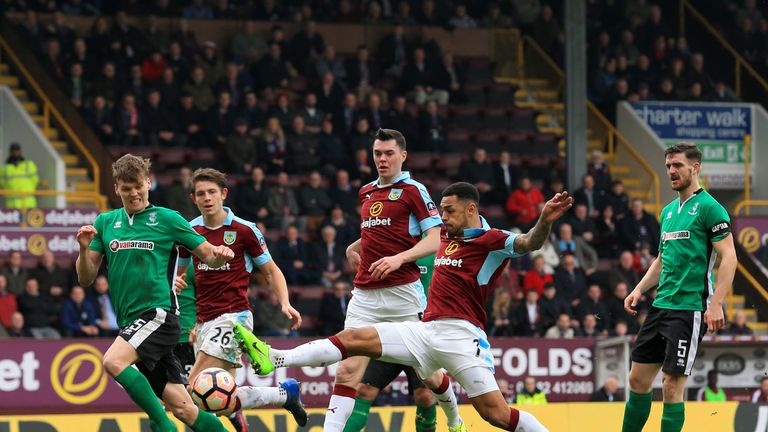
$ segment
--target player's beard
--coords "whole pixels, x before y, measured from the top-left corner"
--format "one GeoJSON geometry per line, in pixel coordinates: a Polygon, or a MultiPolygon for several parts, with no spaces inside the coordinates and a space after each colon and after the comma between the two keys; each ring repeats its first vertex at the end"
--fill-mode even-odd
{"type": "MultiPolygon", "coordinates": [[[[677,188],[672,182],[671,185],[672,189],[679,192],[687,189],[692,183],[693,175],[684,175],[678,174],[677,179],[678,183],[677,188]]],[[[672,180],[670,177],[670,183],[672,180]]]]}

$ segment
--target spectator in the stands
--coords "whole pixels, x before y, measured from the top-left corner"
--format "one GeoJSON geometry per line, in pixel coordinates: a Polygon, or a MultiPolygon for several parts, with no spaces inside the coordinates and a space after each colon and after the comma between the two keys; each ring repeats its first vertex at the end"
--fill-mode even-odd
{"type": "Polygon", "coordinates": [[[458,174],[458,178],[464,181],[474,184],[480,192],[481,196],[481,201],[486,202],[492,197],[494,185],[494,169],[488,159],[486,149],[482,147],[476,147],[472,152],[472,157],[462,162],[459,168],[458,174]]]}
{"type": "Polygon", "coordinates": [[[658,100],[665,101],[674,101],[679,100],[677,93],[677,90],[674,86],[673,80],[669,77],[665,77],[661,80],[658,91],[656,95],[658,100]]]}
{"type": "Polygon", "coordinates": [[[56,80],[60,82],[66,77],[67,71],[64,57],[61,51],[61,44],[59,40],[55,38],[49,38],[45,47],[45,51],[42,63],[44,68],[51,73],[56,80]]]}
{"type": "Polygon", "coordinates": [[[603,336],[603,332],[599,331],[597,327],[597,323],[598,321],[595,315],[589,314],[584,316],[580,323],[579,328],[575,329],[575,337],[582,337],[593,338],[603,336]]]}
{"type": "Polygon", "coordinates": [[[83,65],[77,62],[69,64],[69,73],[65,80],[61,81],[66,95],[74,106],[82,109],[86,95],[90,93],[89,86],[83,76],[83,65]]]}
{"type": "Polygon", "coordinates": [[[20,312],[14,312],[11,316],[11,326],[7,329],[9,337],[14,338],[32,338],[34,337],[29,328],[25,324],[24,315],[20,312]]]}
{"type": "Polygon", "coordinates": [[[412,13],[411,8],[411,4],[407,1],[400,1],[398,5],[398,10],[394,17],[394,21],[402,25],[407,26],[413,26],[418,25],[412,13]]]}
{"type": "Polygon", "coordinates": [[[715,84],[713,94],[711,98],[712,102],[735,102],[739,101],[738,96],[721,81],[717,81],[715,84]]]}
{"type": "Polygon", "coordinates": [[[560,261],[559,255],[551,241],[547,239],[538,251],[533,251],[530,255],[531,260],[540,255],[544,260],[544,271],[546,274],[553,275],[555,271],[555,268],[559,265],[560,261]]]}
{"type": "Polygon", "coordinates": [[[326,71],[322,76],[320,85],[313,90],[318,96],[318,107],[326,113],[336,115],[342,108],[343,101],[345,97],[345,88],[341,82],[336,79],[331,71],[326,71]]]}
{"type": "Polygon", "coordinates": [[[328,192],[331,202],[340,207],[346,214],[354,214],[359,203],[357,191],[350,182],[350,177],[348,171],[340,168],[335,175],[335,184],[328,192]]]}
{"type": "Polygon", "coordinates": [[[477,23],[472,17],[467,14],[466,6],[462,4],[457,4],[454,10],[454,14],[449,20],[448,24],[453,28],[473,28],[477,27],[477,23]]]}
{"type": "Polygon", "coordinates": [[[121,81],[117,78],[115,64],[110,61],[106,61],[102,67],[100,76],[95,79],[91,87],[92,94],[104,96],[110,106],[116,103],[119,92],[122,87],[121,81]]]}
{"type": "Polygon", "coordinates": [[[178,171],[178,175],[169,186],[166,191],[168,207],[178,211],[185,219],[190,220],[200,215],[199,211],[190,198],[190,192],[192,189],[192,170],[186,166],[182,166],[178,171]]]}
{"type": "Polygon", "coordinates": [[[266,298],[255,301],[252,306],[253,314],[256,319],[255,326],[258,330],[259,335],[278,337],[289,337],[298,336],[297,332],[291,329],[291,320],[282,313],[280,303],[276,293],[272,289],[266,293],[266,298]]]}
{"type": "Polygon", "coordinates": [[[625,336],[632,333],[630,331],[629,324],[623,320],[619,320],[614,323],[613,328],[609,335],[615,337],[625,336]]]}
{"type": "Polygon", "coordinates": [[[512,18],[502,13],[501,9],[497,3],[488,3],[488,12],[483,20],[482,26],[486,28],[505,28],[512,27],[513,23],[512,18]]]}
{"type": "Polygon", "coordinates": [[[152,14],[147,17],[147,24],[145,29],[143,30],[143,34],[146,48],[151,52],[161,52],[168,46],[169,38],[168,34],[160,28],[159,20],[156,15],[152,14]]]}
{"type": "Polygon", "coordinates": [[[7,329],[11,329],[11,321],[12,315],[18,311],[18,305],[15,295],[7,290],[7,280],[4,275],[0,274],[0,324],[7,329]]]}
{"type": "Polygon", "coordinates": [[[64,303],[60,313],[60,324],[64,337],[95,337],[99,335],[99,329],[96,325],[97,316],[92,304],[86,300],[84,288],[75,285],[71,290],[69,298],[64,303]]]}
{"type": "Polygon", "coordinates": [[[401,80],[401,90],[409,95],[417,105],[421,105],[428,100],[435,100],[441,105],[447,104],[449,96],[447,89],[440,89],[435,87],[437,84],[436,79],[437,72],[433,66],[427,62],[425,52],[423,48],[419,47],[414,50],[412,61],[407,64],[404,69],[401,80]]]}
{"type": "Polygon", "coordinates": [[[17,299],[19,310],[24,316],[26,326],[36,339],[58,339],[61,337],[58,331],[51,326],[57,321],[59,311],[55,310],[49,296],[40,292],[37,280],[33,278],[28,278],[25,283],[24,293],[18,296],[17,299]]]}
{"type": "Polygon", "coordinates": [[[388,75],[397,78],[401,76],[404,67],[411,54],[411,44],[405,39],[403,24],[398,24],[394,26],[393,31],[382,39],[377,52],[377,57],[380,63],[381,70],[388,75]]]}
{"type": "Polygon", "coordinates": [[[655,83],[656,79],[655,71],[652,69],[649,57],[645,54],[641,54],[638,58],[636,64],[631,69],[630,75],[632,79],[631,82],[632,87],[638,89],[641,83],[648,85],[655,83]]]}
{"type": "Polygon", "coordinates": [[[544,256],[538,255],[532,259],[532,267],[526,272],[523,283],[523,288],[524,292],[534,289],[541,295],[543,292],[544,286],[548,283],[554,283],[553,275],[545,273],[545,267],[544,256]]]}
{"type": "MultiPolygon", "coordinates": [[[[357,209],[350,215],[345,214],[343,210],[336,204],[331,210],[329,215],[323,223],[323,225],[332,226],[336,231],[336,239],[338,243],[345,247],[350,244],[360,236],[359,224],[355,223],[352,218],[358,218],[358,214],[357,209]]],[[[354,273],[357,269],[350,268],[346,269],[354,273]]]]}
{"type": "Polygon", "coordinates": [[[249,129],[251,134],[259,138],[266,123],[266,117],[264,112],[259,105],[259,101],[256,92],[251,90],[245,92],[244,103],[241,109],[241,116],[244,116],[247,120],[249,129]]]}
{"type": "Polygon", "coordinates": [[[354,152],[358,149],[364,149],[369,148],[373,140],[373,131],[371,130],[369,122],[367,118],[363,116],[358,116],[355,122],[355,129],[348,137],[347,148],[354,152]]]}
{"type": "Polygon", "coordinates": [[[714,82],[707,72],[704,71],[704,58],[702,54],[698,52],[691,55],[690,67],[687,72],[687,81],[691,83],[699,82],[702,88],[702,93],[708,95],[714,91],[714,82]]]}
{"type": "Polygon", "coordinates": [[[318,171],[313,171],[309,174],[307,184],[300,189],[298,195],[298,201],[301,215],[303,215],[306,222],[306,226],[309,231],[313,231],[319,227],[328,211],[330,210],[333,204],[328,194],[327,190],[322,184],[323,180],[321,175],[318,171]]]}
{"type": "Polygon", "coordinates": [[[335,334],[343,329],[347,311],[347,307],[351,298],[348,283],[341,281],[334,282],[331,292],[324,295],[318,312],[318,331],[320,335],[326,336],[335,334]]]}
{"type": "Polygon", "coordinates": [[[242,30],[235,31],[230,46],[230,51],[235,60],[246,63],[252,63],[256,61],[263,55],[266,50],[266,41],[263,34],[257,30],[257,21],[249,20],[244,23],[242,30]]]}
{"type": "Polygon", "coordinates": [[[95,323],[99,330],[99,335],[103,337],[112,337],[116,336],[119,330],[113,305],[108,291],[109,289],[108,278],[104,275],[98,275],[93,284],[94,294],[90,299],[92,305],[96,315],[95,323]]]}
{"type": "Polygon", "coordinates": [[[176,133],[179,127],[176,120],[176,116],[171,113],[162,102],[160,93],[157,89],[153,89],[148,92],[147,101],[142,110],[142,115],[144,122],[144,131],[146,135],[146,142],[153,147],[172,147],[181,146],[185,143],[184,138],[176,133]]]}
{"type": "Polygon", "coordinates": [[[268,221],[270,214],[268,207],[269,186],[266,184],[264,171],[261,166],[253,166],[250,172],[250,177],[248,181],[237,188],[236,205],[238,213],[247,220],[262,222],[268,221]]]}
{"type": "Polygon", "coordinates": [[[279,239],[275,248],[277,263],[285,275],[287,283],[293,285],[299,284],[303,285],[317,282],[314,273],[307,268],[308,251],[307,247],[300,235],[299,229],[294,225],[287,226],[284,236],[279,239]]]}
{"type": "Polygon", "coordinates": [[[203,113],[194,103],[194,96],[188,93],[184,93],[181,97],[181,101],[177,115],[178,130],[179,134],[183,136],[189,148],[202,148],[205,144],[205,140],[203,132],[203,128],[205,125],[205,118],[203,113]]]}
{"type": "Polygon", "coordinates": [[[592,89],[591,97],[599,104],[604,106],[607,101],[608,95],[615,84],[616,78],[615,72],[616,70],[616,59],[612,57],[606,60],[604,66],[597,72],[592,80],[591,90],[592,89]]]}
{"type": "Polygon", "coordinates": [[[114,134],[115,130],[114,117],[114,113],[112,109],[107,103],[106,99],[101,95],[96,95],[93,99],[91,106],[85,110],[85,120],[91,129],[95,131],[103,143],[107,145],[114,144],[114,134]]]}
{"type": "Polygon", "coordinates": [[[590,245],[594,246],[597,240],[598,234],[597,228],[594,219],[587,214],[587,206],[583,203],[579,203],[574,206],[572,215],[566,219],[567,223],[571,225],[573,235],[581,237],[590,245]]]}
{"type": "Polygon", "coordinates": [[[630,210],[627,215],[623,218],[621,225],[621,236],[623,245],[628,249],[632,251],[639,250],[644,244],[650,246],[651,252],[655,255],[658,248],[660,233],[660,227],[658,222],[654,216],[644,210],[644,205],[641,199],[637,198],[632,200],[630,210]]]}
{"type": "Polygon", "coordinates": [[[136,105],[134,95],[129,93],[123,96],[119,107],[116,113],[116,125],[117,139],[119,144],[125,147],[129,147],[144,146],[146,142],[144,136],[145,121],[140,111],[136,105]]]}
{"type": "Polygon", "coordinates": [[[386,112],[382,109],[381,98],[378,93],[370,93],[368,97],[368,105],[360,110],[360,115],[367,118],[371,130],[377,130],[383,127],[386,120],[386,112]]]}
{"type": "Polygon", "coordinates": [[[297,68],[300,73],[305,73],[310,62],[323,54],[325,48],[325,44],[323,36],[317,32],[317,26],[314,20],[308,20],[303,23],[303,29],[295,34],[290,42],[287,54],[290,62],[297,68]]]}
{"type": "Polygon", "coordinates": [[[602,289],[597,283],[591,283],[587,290],[586,295],[579,303],[575,310],[575,317],[581,321],[584,321],[587,316],[592,316],[597,319],[596,328],[597,331],[605,331],[608,325],[609,316],[606,302],[602,298],[602,289]]]}
{"type": "Polygon", "coordinates": [[[558,238],[554,245],[560,255],[572,255],[576,259],[575,264],[583,270],[587,276],[591,275],[596,270],[598,262],[598,257],[596,251],[580,237],[573,235],[572,227],[567,223],[562,223],[558,230],[558,238]]]}
{"type": "Polygon", "coordinates": [[[514,225],[524,231],[531,227],[535,223],[539,216],[538,204],[545,201],[543,194],[537,189],[533,187],[531,180],[527,177],[522,177],[519,182],[519,186],[507,199],[505,205],[505,209],[512,219],[514,225]]]}
{"type": "Polygon", "coordinates": [[[321,56],[319,56],[312,61],[311,67],[307,74],[309,78],[322,79],[326,72],[330,72],[336,80],[346,80],[347,71],[342,60],[337,58],[335,46],[327,44],[321,56]]]}
{"type": "Polygon", "coordinates": [[[140,108],[144,105],[144,100],[148,92],[148,89],[143,78],[141,66],[137,64],[134,64],[129,67],[128,79],[125,85],[124,94],[132,94],[135,98],[136,105],[140,108]]]}
{"type": "Polygon", "coordinates": [[[603,386],[591,394],[589,401],[592,402],[612,402],[623,401],[624,397],[619,390],[618,381],[616,376],[611,375],[606,378],[603,386]]]}
{"type": "Polygon", "coordinates": [[[726,395],[723,389],[718,386],[718,373],[717,369],[712,369],[707,372],[707,384],[699,389],[696,396],[696,401],[701,402],[725,402],[727,399],[726,395]]]}
{"type": "Polygon", "coordinates": [[[254,165],[258,162],[260,154],[258,147],[258,139],[250,134],[249,135],[247,118],[239,117],[234,120],[234,126],[232,131],[228,136],[224,145],[224,150],[227,161],[227,165],[233,173],[244,174],[250,173],[254,165]]]}
{"type": "Polygon", "coordinates": [[[231,20],[238,19],[242,18],[242,9],[238,8],[234,3],[227,0],[218,0],[212,4],[212,12],[215,19],[222,20],[231,20]]]}
{"type": "Polygon", "coordinates": [[[332,120],[326,118],[321,125],[321,131],[317,136],[317,154],[323,167],[323,170],[326,175],[332,175],[339,168],[346,165],[348,160],[347,148],[338,135],[334,133],[332,120]]]}
{"type": "MultiPolygon", "coordinates": [[[[447,127],[445,119],[438,111],[437,101],[427,101],[421,113],[419,119],[419,129],[421,133],[421,140],[415,147],[420,150],[435,153],[439,153],[445,150],[446,138],[446,131],[447,127]]],[[[482,195],[487,197],[490,192],[485,186],[479,187],[482,195]]],[[[470,181],[470,179],[460,176],[461,180],[470,181]]],[[[491,172],[490,185],[494,184],[491,172]]],[[[484,175],[483,173],[478,175],[484,175]]]]}
{"type": "Polygon", "coordinates": [[[318,167],[321,162],[317,153],[317,137],[307,132],[304,123],[304,118],[297,114],[293,119],[291,132],[287,138],[288,162],[288,171],[294,174],[305,173],[318,167]]]}
{"type": "Polygon", "coordinates": [[[564,313],[570,315],[571,308],[567,301],[562,294],[558,292],[555,284],[548,284],[545,285],[543,297],[539,301],[539,308],[541,315],[541,319],[540,323],[543,329],[548,329],[556,323],[560,315],[564,313]]]}
{"type": "Polygon", "coordinates": [[[612,207],[615,220],[620,221],[624,218],[629,209],[629,197],[624,191],[623,183],[619,180],[614,180],[609,191],[604,194],[604,205],[612,207]]]}
{"type": "Polygon", "coordinates": [[[8,255],[8,260],[0,272],[6,279],[8,291],[17,296],[21,295],[24,291],[25,284],[30,272],[22,265],[22,255],[20,251],[11,251],[8,255]]]}
{"type": "Polygon", "coordinates": [[[325,118],[325,112],[318,108],[317,94],[310,92],[305,95],[303,105],[297,114],[301,116],[304,120],[305,128],[308,133],[315,135],[319,134],[321,132],[322,124],[325,118]]]}
{"type": "Polygon", "coordinates": [[[594,150],[591,156],[591,160],[587,166],[587,173],[591,175],[594,179],[596,188],[606,191],[611,187],[611,176],[609,168],[606,162],[605,162],[603,153],[599,150],[594,150]]]}
{"type": "Polygon", "coordinates": [[[181,89],[176,80],[176,72],[171,67],[166,67],[162,72],[160,82],[155,87],[160,94],[161,102],[166,109],[176,109],[181,97],[181,89]]]}
{"type": "Polygon", "coordinates": [[[756,31],[756,27],[752,20],[748,18],[743,18],[739,24],[738,30],[736,30],[731,38],[731,42],[734,48],[750,62],[754,62],[757,58],[760,42],[756,31]]]}
{"type": "Polygon", "coordinates": [[[205,0],[192,0],[190,4],[182,10],[182,17],[186,19],[212,19],[214,18],[212,10],[206,4],[205,0]]]}
{"type": "Polygon", "coordinates": [[[412,136],[416,128],[414,119],[408,109],[406,97],[402,95],[396,95],[387,114],[387,118],[385,122],[385,127],[401,131],[406,136],[412,136]]]}
{"type": "Polygon", "coordinates": [[[180,80],[189,76],[191,72],[192,64],[189,58],[184,54],[181,43],[175,40],[169,44],[166,56],[166,63],[174,72],[176,76],[180,80]]]}
{"type": "Polygon", "coordinates": [[[558,296],[567,302],[571,307],[577,307],[587,292],[587,275],[583,268],[579,267],[573,255],[566,255],[562,257],[561,266],[556,269],[554,276],[554,284],[557,289],[558,296]]]}
{"type": "Polygon", "coordinates": [[[504,205],[507,199],[513,191],[518,183],[517,178],[518,173],[511,164],[511,154],[508,149],[502,148],[499,153],[498,162],[493,164],[494,174],[494,197],[493,202],[499,204],[504,205]]]}
{"type": "Polygon", "coordinates": [[[465,103],[467,100],[463,90],[466,79],[463,69],[455,63],[453,54],[447,52],[442,55],[442,64],[437,68],[436,86],[437,88],[449,90],[449,101],[453,104],[458,104],[465,103]]]}
{"type": "Polygon", "coordinates": [[[548,5],[543,5],[541,9],[541,13],[539,17],[534,23],[532,31],[532,36],[545,51],[549,53],[553,52],[561,29],[559,24],[554,16],[552,7],[548,5]]]}
{"type": "Polygon", "coordinates": [[[56,263],[54,253],[47,249],[40,257],[38,264],[31,272],[32,277],[38,280],[40,290],[44,293],[48,293],[54,296],[54,292],[63,292],[65,295],[70,286],[70,279],[69,272],[56,263]]]}
{"type": "Polygon", "coordinates": [[[624,29],[621,34],[621,40],[615,49],[615,54],[617,57],[624,57],[628,65],[632,66],[636,64],[640,55],[640,51],[635,42],[634,33],[629,29],[624,29]]]}
{"type": "Polygon", "coordinates": [[[344,139],[348,139],[350,135],[354,132],[359,118],[361,118],[358,106],[357,96],[352,92],[347,92],[344,97],[342,106],[333,114],[334,125],[334,129],[338,135],[344,139]]]}
{"type": "Polygon", "coordinates": [[[373,93],[378,91],[373,87],[379,81],[378,70],[373,60],[371,60],[369,51],[366,45],[362,45],[357,48],[356,57],[348,62],[346,66],[348,88],[352,91],[356,91],[360,100],[363,100],[373,93]]]}
{"type": "Polygon", "coordinates": [[[733,314],[733,319],[731,323],[728,328],[724,329],[720,332],[721,334],[736,335],[753,335],[753,330],[748,326],[746,314],[742,311],[738,310],[733,314]]]}
{"type": "Polygon", "coordinates": [[[257,79],[259,88],[265,91],[269,95],[273,94],[275,90],[287,87],[290,76],[289,70],[289,66],[284,57],[279,43],[271,43],[268,51],[256,65],[258,66],[256,70],[251,72],[257,79]]]}
{"type": "Polygon", "coordinates": [[[752,403],[764,403],[768,402],[768,376],[763,376],[760,381],[760,385],[758,389],[753,392],[751,400],[752,403]]]}
{"type": "Polygon", "coordinates": [[[321,228],[320,233],[320,240],[313,244],[309,256],[312,268],[319,276],[320,281],[325,287],[330,287],[336,282],[340,280],[343,275],[343,267],[345,259],[345,252],[346,246],[338,242],[336,235],[336,230],[333,226],[327,225],[321,228]]]}
{"type": "Polygon", "coordinates": [[[618,257],[621,244],[619,225],[614,216],[614,211],[612,205],[606,205],[603,209],[599,218],[595,221],[597,236],[594,246],[599,258],[604,259],[613,259],[618,257]]]}
{"type": "Polygon", "coordinates": [[[605,203],[604,197],[606,191],[596,188],[595,179],[589,174],[585,174],[582,178],[582,186],[574,192],[573,196],[574,198],[575,204],[585,204],[587,207],[588,213],[590,217],[598,217],[602,208],[605,203]]]}
{"type": "Polygon", "coordinates": [[[500,287],[494,291],[488,325],[490,329],[488,334],[495,337],[509,336],[513,336],[514,332],[513,326],[514,322],[511,315],[513,311],[512,307],[512,301],[510,293],[508,289],[504,287],[500,287]]]}
{"type": "Polygon", "coordinates": [[[376,179],[377,175],[375,168],[373,164],[373,160],[367,148],[359,148],[355,151],[353,160],[350,167],[350,176],[353,186],[357,188],[376,179]]]}
{"type": "Polygon", "coordinates": [[[628,332],[634,334],[638,328],[638,322],[636,317],[628,313],[624,308],[624,300],[629,293],[629,286],[624,282],[620,282],[613,287],[612,295],[607,298],[606,302],[606,306],[608,310],[608,319],[611,324],[611,327],[615,329],[617,323],[622,322],[626,323],[628,332]]]}
{"type": "Polygon", "coordinates": [[[541,336],[542,330],[542,316],[540,308],[539,295],[536,290],[529,290],[525,295],[525,301],[517,307],[513,316],[516,336],[529,337],[536,337],[541,336]]]}
{"type": "Polygon", "coordinates": [[[207,115],[206,130],[209,136],[211,143],[217,147],[224,145],[232,130],[237,113],[231,102],[231,97],[228,91],[221,91],[218,96],[218,100],[216,105],[212,106],[207,115]]]}
{"type": "Polygon", "coordinates": [[[190,81],[182,87],[183,92],[191,95],[193,99],[195,107],[204,112],[208,110],[209,107],[215,103],[215,98],[211,86],[206,82],[204,69],[199,66],[195,66],[192,70],[190,81]]]}
{"type": "Polygon", "coordinates": [[[230,96],[232,106],[239,109],[243,106],[245,98],[245,93],[251,89],[252,83],[240,77],[249,77],[248,73],[241,74],[240,69],[238,64],[233,62],[228,62],[225,67],[224,76],[218,80],[215,86],[216,92],[220,93],[224,91],[228,92],[230,96]]]}
{"type": "Polygon", "coordinates": [[[575,335],[574,329],[571,326],[571,319],[569,314],[565,313],[561,313],[558,317],[556,323],[547,330],[544,337],[548,339],[573,339],[575,335]]]}
{"type": "Polygon", "coordinates": [[[280,229],[284,229],[298,222],[299,209],[294,190],[288,185],[289,179],[288,175],[285,171],[277,173],[277,182],[274,186],[270,188],[268,195],[267,208],[270,214],[270,223],[266,225],[271,228],[276,227],[280,229]]]}
{"type": "Polygon", "coordinates": [[[269,113],[269,116],[278,118],[282,127],[285,129],[290,129],[294,119],[297,114],[290,102],[290,99],[287,93],[281,93],[277,95],[276,101],[269,113]]]}
{"type": "Polygon", "coordinates": [[[161,80],[163,72],[166,67],[166,63],[160,51],[153,51],[152,54],[143,61],[141,67],[142,76],[146,83],[151,85],[155,85],[161,80]]]}
{"type": "Polygon", "coordinates": [[[608,278],[609,286],[615,286],[620,282],[626,283],[628,287],[634,288],[638,283],[640,279],[640,275],[635,270],[633,253],[625,250],[621,253],[618,266],[613,268],[609,273],[608,278]]]}
{"type": "Polygon", "coordinates": [[[266,157],[264,158],[268,163],[267,173],[274,173],[286,169],[286,159],[288,150],[286,137],[279,120],[275,117],[270,117],[267,121],[262,137],[263,143],[262,147],[266,157]]]}

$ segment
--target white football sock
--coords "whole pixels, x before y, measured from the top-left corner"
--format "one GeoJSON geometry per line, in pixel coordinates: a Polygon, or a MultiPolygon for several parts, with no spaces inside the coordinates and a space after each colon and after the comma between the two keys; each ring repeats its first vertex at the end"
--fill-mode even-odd
{"type": "Polygon", "coordinates": [[[541,424],[536,418],[536,417],[529,413],[518,409],[519,413],[519,418],[517,426],[514,430],[517,432],[548,432],[548,429],[541,424]]]}
{"type": "Polygon", "coordinates": [[[323,427],[323,432],[343,432],[346,423],[354,410],[356,390],[347,386],[338,384],[334,386],[333,394],[330,399],[323,427]]]}
{"type": "Polygon", "coordinates": [[[265,387],[239,386],[237,389],[237,397],[240,401],[241,405],[241,409],[249,409],[258,408],[267,405],[278,405],[282,406],[286,402],[287,398],[286,390],[281,387],[265,387]]]}
{"type": "Polygon", "coordinates": [[[444,412],[447,418],[448,426],[451,427],[455,426],[461,423],[462,419],[460,415],[456,397],[449,379],[447,375],[443,374],[443,384],[440,386],[446,388],[442,393],[438,393],[438,390],[432,390],[441,408],[444,412]]]}
{"type": "Polygon", "coordinates": [[[322,339],[310,342],[288,350],[284,350],[270,349],[270,359],[276,368],[284,367],[321,366],[326,366],[341,361],[343,357],[341,350],[328,339],[322,339]]]}

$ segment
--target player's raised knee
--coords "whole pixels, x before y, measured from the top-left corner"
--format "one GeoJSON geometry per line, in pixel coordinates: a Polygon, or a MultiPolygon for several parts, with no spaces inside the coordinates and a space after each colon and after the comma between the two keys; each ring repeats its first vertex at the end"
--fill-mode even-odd
{"type": "Polygon", "coordinates": [[[435,403],[435,399],[433,393],[429,389],[425,388],[418,388],[414,390],[414,401],[417,406],[426,407],[430,407],[435,403]]]}

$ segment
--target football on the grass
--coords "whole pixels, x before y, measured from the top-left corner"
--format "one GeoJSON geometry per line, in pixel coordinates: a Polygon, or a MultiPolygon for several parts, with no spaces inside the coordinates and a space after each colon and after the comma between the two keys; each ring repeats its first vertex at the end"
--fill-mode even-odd
{"type": "Polygon", "coordinates": [[[204,410],[213,413],[222,413],[227,411],[234,406],[237,392],[237,387],[234,377],[227,371],[220,368],[209,368],[204,370],[197,376],[192,384],[192,396],[195,402],[204,410]]]}

